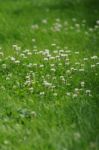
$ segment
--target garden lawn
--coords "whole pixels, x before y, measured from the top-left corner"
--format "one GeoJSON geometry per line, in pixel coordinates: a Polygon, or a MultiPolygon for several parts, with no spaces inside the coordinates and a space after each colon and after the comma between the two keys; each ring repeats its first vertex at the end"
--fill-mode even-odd
{"type": "Polygon", "coordinates": [[[55,0],[6,0],[4,1],[0,0],[0,150],[99,150],[99,10],[98,8],[99,4],[98,0],[55,0]]]}

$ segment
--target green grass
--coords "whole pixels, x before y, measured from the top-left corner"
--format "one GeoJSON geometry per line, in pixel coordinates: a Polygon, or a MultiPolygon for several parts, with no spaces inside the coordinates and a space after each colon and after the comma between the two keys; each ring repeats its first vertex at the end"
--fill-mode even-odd
{"type": "Polygon", "coordinates": [[[99,39],[99,20],[99,12],[98,7],[99,3],[98,0],[55,0],[6,0],[4,1],[0,0],[0,75],[0,150],[99,150],[99,80],[99,45],[98,47],[99,39]]]}

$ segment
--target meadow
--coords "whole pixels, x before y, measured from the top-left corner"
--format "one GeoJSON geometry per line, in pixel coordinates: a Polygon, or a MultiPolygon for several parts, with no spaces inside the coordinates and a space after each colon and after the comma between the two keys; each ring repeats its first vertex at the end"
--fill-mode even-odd
{"type": "Polygon", "coordinates": [[[99,4],[98,0],[55,0],[6,0],[4,1],[0,0],[0,150],[99,150],[99,4]]]}

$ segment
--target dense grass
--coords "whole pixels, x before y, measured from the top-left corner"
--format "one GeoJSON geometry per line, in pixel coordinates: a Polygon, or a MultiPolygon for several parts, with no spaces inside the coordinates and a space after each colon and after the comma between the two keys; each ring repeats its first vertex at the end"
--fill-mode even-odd
{"type": "Polygon", "coordinates": [[[98,0],[55,0],[6,0],[4,1],[0,0],[0,75],[0,149],[3,150],[99,150],[99,99],[99,48],[98,44],[99,40],[99,12],[98,7],[99,3],[98,0]]]}

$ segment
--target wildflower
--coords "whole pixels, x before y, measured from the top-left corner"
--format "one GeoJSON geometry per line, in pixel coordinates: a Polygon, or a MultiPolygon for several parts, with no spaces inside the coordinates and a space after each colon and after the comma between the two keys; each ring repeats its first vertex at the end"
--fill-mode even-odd
{"type": "Polygon", "coordinates": [[[75,27],[78,28],[80,27],[80,24],[75,24],[75,27]]]}
{"type": "Polygon", "coordinates": [[[84,72],[85,71],[84,68],[79,69],[80,72],[84,72]]]}
{"type": "Polygon", "coordinates": [[[40,92],[40,94],[42,97],[45,93],[46,92],[40,92]]]}
{"type": "Polygon", "coordinates": [[[21,62],[18,60],[16,60],[15,63],[18,64],[21,62]]]}
{"type": "Polygon", "coordinates": [[[50,83],[46,81],[43,82],[43,83],[45,87],[52,87],[52,83],[50,83]]]}
{"type": "Polygon", "coordinates": [[[7,65],[6,64],[2,64],[2,68],[6,69],[7,65]]]}
{"type": "Polygon", "coordinates": [[[53,96],[57,96],[58,94],[57,93],[53,93],[53,96]]]}
{"type": "Polygon", "coordinates": [[[78,96],[75,92],[75,94],[73,94],[73,98],[77,97],[78,96]]]}
{"type": "Polygon", "coordinates": [[[10,57],[11,61],[15,61],[17,59],[14,57],[10,57]]]}
{"type": "Polygon", "coordinates": [[[45,19],[43,19],[42,22],[43,24],[47,24],[47,20],[45,19]]]}
{"type": "Polygon", "coordinates": [[[88,59],[89,58],[84,58],[84,61],[87,61],[88,59]]]}
{"type": "Polygon", "coordinates": [[[39,67],[42,68],[45,66],[42,64],[41,63],[39,67]]]}
{"type": "Polygon", "coordinates": [[[2,52],[0,52],[0,56],[4,56],[4,53],[2,52]]]}
{"type": "Polygon", "coordinates": [[[33,37],[32,42],[36,42],[36,38],[35,40],[33,37]]]}
{"type": "Polygon", "coordinates": [[[96,23],[97,24],[99,25],[99,20],[97,20],[96,23]]]}
{"type": "Polygon", "coordinates": [[[96,60],[94,59],[98,59],[98,56],[92,56],[91,59],[96,60]]]}
{"type": "Polygon", "coordinates": [[[76,50],[75,54],[79,54],[78,50],[77,52],[76,50]]]}
{"type": "Polygon", "coordinates": [[[81,87],[84,87],[85,83],[83,80],[80,84],[81,84],[81,87]]]}
{"type": "Polygon", "coordinates": [[[7,141],[6,139],[4,142],[5,145],[8,145],[9,143],[8,139],[7,141]]]}
{"type": "Polygon", "coordinates": [[[91,65],[91,68],[95,68],[96,65],[91,65]]]}
{"type": "Polygon", "coordinates": [[[44,58],[44,61],[48,61],[48,58],[44,58]]]}
{"type": "Polygon", "coordinates": [[[57,70],[55,68],[51,68],[51,71],[54,72],[57,70]]]}
{"type": "Polygon", "coordinates": [[[69,96],[72,94],[68,92],[67,91],[66,95],[69,96]]]}
{"type": "Polygon", "coordinates": [[[90,94],[91,92],[91,90],[86,90],[86,94],[90,94]]]}
{"type": "Polygon", "coordinates": [[[31,117],[36,117],[37,115],[35,111],[31,111],[30,113],[31,117]]]}
{"type": "Polygon", "coordinates": [[[38,24],[34,24],[34,26],[33,24],[31,28],[34,30],[40,29],[39,28],[38,24]]]}
{"type": "Polygon", "coordinates": [[[56,44],[54,43],[50,44],[53,46],[56,46],[56,44]]]}
{"type": "Polygon", "coordinates": [[[78,20],[76,18],[72,18],[72,21],[75,22],[78,20]]]}

